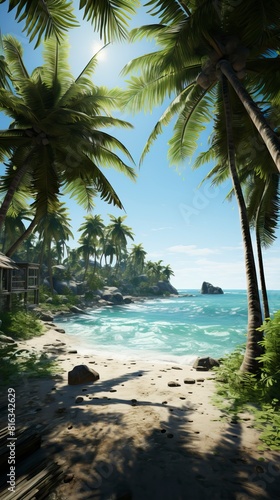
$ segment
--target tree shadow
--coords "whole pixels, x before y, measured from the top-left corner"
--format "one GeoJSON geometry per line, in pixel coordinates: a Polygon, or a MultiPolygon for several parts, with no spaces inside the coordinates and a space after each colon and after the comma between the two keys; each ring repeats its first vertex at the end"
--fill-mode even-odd
{"type": "Polygon", "coordinates": [[[212,446],[204,447],[204,441],[211,440],[211,417],[209,417],[209,428],[203,429],[195,424],[199,421],[199,408],[186,398],[185,404],[160,402],[155,395],[152,401],[143,394],[139,400],[123,398],[117,393],[123,384],[127,384],[148,373],[143,370],[135,370],[106,380],[80,386],[67,386],[59,374],[56,380],[46,381],[45,394],[41,399],[41,406],[36,399],[32,402],[35,381],[23,385],[23,391],[30,394],[26,405],[22,407],[21,417],[22,424],[32,423],[36,429],[40,424],[43,438],[42,446],[46,455],[63,464],[65,471],[72,480],[64,483],[56,490],[56,499],[145,500],[204,500],[209,497],[213,500],[275,500],[279,498],[280,484],[279,453],[269,453],[269,460],[264,453],[262,463],[253,449],[244,448],[242,438],[247,426],[239,421],[224,423],[222,435],[216,436],[212,446]]]}

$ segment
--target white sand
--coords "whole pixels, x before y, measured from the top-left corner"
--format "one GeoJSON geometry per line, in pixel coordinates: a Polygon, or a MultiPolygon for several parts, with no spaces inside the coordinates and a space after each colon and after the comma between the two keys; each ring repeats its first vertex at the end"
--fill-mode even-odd
{"type": "Polygon", "coordinates": [[[221,411],[211,404],[214,387],[214,374],[210,372],[198,372],[189,366],[144,361],[137,359],[114,358],[92,352],[85,354],[85,347],[80,340],[57,331],[52,326],[45,335],[31,339],[21,345],[38,352],[61,349],[57,354],[51,353],[59,362],[59,373],[54,380],[29,382],[23,380],[17,391],[18,424],[33,423],[34,428],[43,429],[43,445],[53,459],[63,464],[65,474],[73,474],[72,480],[60,486],[53,497],[59,499],[132,499],[141,500],[254,499],[267,499],[276,500],[280,498],[280,469],[276,468],[279,461],[279,453],[258,451],[260,442],[257,431],[253,429],[250,415],[243,415],[239,423],[231,423],[225,420],[221,411]],[[99,373],[101,379],[94,383],[72,386],[68,385],[67,371],[80,364],[85,364],[99,373]],[[179,387],[168,387],[170,381],[179,382],[179,387]],[[193,379],[194,383],[183,383],[186,378],[193,379]],[[75,402],[78,396],[83,397],[79,403],[75,402]],[[76,349],[77,353],[68,353],[76,349]]]}

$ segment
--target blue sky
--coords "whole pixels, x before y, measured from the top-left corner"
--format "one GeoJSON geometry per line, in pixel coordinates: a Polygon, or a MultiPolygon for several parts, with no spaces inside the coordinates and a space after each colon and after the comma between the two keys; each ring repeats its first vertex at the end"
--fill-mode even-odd
{"type": "MultiPolygon", "coordinates": [[[[118,215],[127,215],[125,223],[132,228],[135,236],[134,243],[142,243],[148,253],[147,258],[154,261],[163,260],[163,264],[170,264],[175,274],[171,282],[178,288],[189,288],[200,289],[203,280],[226,289],[233,288],[244,289],[246,285],[242,242],[238,210],[235,200],[228,202],[225,198],[231,187],[230,181],[217,188],[212,188],[208,182],[199,187],[200,182],[211,168],[211,164],[195,171],[191,169],[194,157],[178,168],[169,164],[167,157],[168,147],[167,143],[172,134],[172,127],[168,127],[151,149],[140,169],[136,166],[138,177],[135,184],[122,175],[110,169],[106,169],[105,173],[120,197],[125,208],[124,212],[97,199],[94,213],[102,214],[105,224],[109,223],[108,214],[118,215]]],[[[131,59],[154,49],[152,43],[142,42],[135,44],[110,44],[103,52],[94,79],[96,85],[117,86],[125,86],[124,80],[119,75],[122,68],[131,59]]],[[[165,107],[155,109],[151,114],[140,113],[134,116],[127,114],[121,117],[135,125],[133,130],[113,131],[130,151],[137,165],[148,135],[165,107]]],[[[77,76],[92,56],[99,42],[99,37],[94,33],[91,24],[81,21],[82,27],[71,30],[70,45],[70,62],[73,74],[77,76]]],[[[40,63],[41,57],[41,48],[34,50],[22,33],[20,28],[14,20],[13,12],[7,14],[7,2],[0,5],[0,25],[2,33],[13,33],[23,43],[26,65],[30,71],[40,63]]],[[[280,272],[279,239],[275,244],[264,253],[268,289],[280,289],[280,272]]],[[[72,200],[64,198],[69,208],[74,234],[77,240],[79,236],[77,232],[86,212],[72,200]]],[[[141,12],[133,22],[134,27],[150,21],[149,17],[141,12]]],[[[201,137],[199,148],[204,151],[207,142],[208,132],[201,137]]],[[[0,128],[7,128],[7,121],[0,113],[0,128]]],[[[77,246],[75,241],[69,241],[71,247],[77,246]]],[[[0,174],[4,170],[0,167],[0,174]]]]}

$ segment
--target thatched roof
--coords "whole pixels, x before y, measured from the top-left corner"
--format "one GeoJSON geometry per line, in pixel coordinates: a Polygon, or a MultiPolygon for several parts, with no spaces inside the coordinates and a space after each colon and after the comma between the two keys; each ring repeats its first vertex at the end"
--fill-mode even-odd
{"type": "Polygon", "coordinates": [[[5,269],[18,269],[18,268],[15,262],[11,259],[2,253],[0,251],[0,268],[5,269]]]}

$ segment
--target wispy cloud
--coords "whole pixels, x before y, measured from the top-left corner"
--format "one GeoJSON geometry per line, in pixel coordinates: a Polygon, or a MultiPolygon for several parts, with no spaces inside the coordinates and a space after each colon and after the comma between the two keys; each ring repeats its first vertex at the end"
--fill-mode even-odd
{"type": "Polygon", "coordinates": [[[176,245],[171,247],[167,248],[167,251],[170,253],[184,254],[185,255],[198,257],[196,256],[205,256],[213,254],[219,254],[221,250],[204,247],[206,248],[200,248],[195,245],[176,245]]]}
{"type": "Polygon", "coordinates": [[[152,233],[153,232],[168,230],[173,229],[173,227],[169,226],[163,226],[165,227],[151,228],[152,233]]]}

